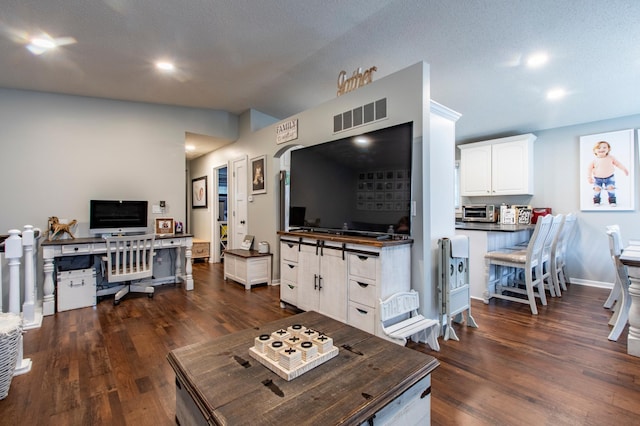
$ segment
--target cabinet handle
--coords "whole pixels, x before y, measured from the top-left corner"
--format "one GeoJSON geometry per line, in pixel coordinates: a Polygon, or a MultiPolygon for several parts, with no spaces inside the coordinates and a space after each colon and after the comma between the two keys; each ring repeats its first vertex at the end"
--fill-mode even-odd
{"type": "Polygon", "coordinates": [[[360,313],[365,315],[368,314],[368,311],[362,310],[364,309],[356,308],[356,310],[360,313]]]}
{"type": "Polygon", "coordinates": [[[295,268],[295,265],[289,264],[286,265],[291,269],[295,268]]]}
{"type": "Polygon", "coordinates": [[[317,290],[318,289],[317,278],[318,280],[318,275],[316,274],[314,274],[314,290],[317,290]]]}
{"type": "Polygon", "coordinates": [[[356,256],[362,261],[364,261],[368,259],[368,257],[366,256],[360,255],[356,256]]]}
{"type": "Polygon", "coordinates": [[[320,276],[319,275],[318,280],[319,283],[318,290],[321,290],[322,288],[322,284],[321,286],[322,281],[322,277],[320,276]]]}
{"type": "Polygon", "coordinates": [[[360,282],[357,282],[357,283],[360,287],[364,288],[368,287],[369,284],[360,282]]]}

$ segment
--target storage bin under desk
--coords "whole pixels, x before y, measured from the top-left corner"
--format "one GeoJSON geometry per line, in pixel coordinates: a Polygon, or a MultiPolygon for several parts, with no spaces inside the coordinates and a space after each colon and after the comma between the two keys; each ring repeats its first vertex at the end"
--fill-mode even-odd
{"type": "Polygon", "coordinates": [[[246,290],[250,290],[252,285],[264,283],[271,285],[271,271],[272,255],[269,253],[260,253],[254,250],[233,249],[224,251],[224,279],[230,278],[240,283],[244,284],[246,290]]]}
{"type": "Polygon", "coordinates": [[[57,308],[58,312],[92,306],[96,306],[96,272],[94,268],[75,270],[59,271],[57,275],[57,308]]]}

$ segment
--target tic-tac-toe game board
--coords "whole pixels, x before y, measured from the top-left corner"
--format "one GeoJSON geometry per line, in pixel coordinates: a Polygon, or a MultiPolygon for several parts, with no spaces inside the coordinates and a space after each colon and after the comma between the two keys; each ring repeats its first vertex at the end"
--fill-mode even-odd
{"type": "Polygon", "coordinates": [[[263,334],[255,338],[253,347],[249,348],[249,352],[252,357],[288,382],[310,370],[338,355],[339,351],[333,344],[333,339],[312,329],[296,323],[286,329],[280,329],[268,334],[263,334]]]}

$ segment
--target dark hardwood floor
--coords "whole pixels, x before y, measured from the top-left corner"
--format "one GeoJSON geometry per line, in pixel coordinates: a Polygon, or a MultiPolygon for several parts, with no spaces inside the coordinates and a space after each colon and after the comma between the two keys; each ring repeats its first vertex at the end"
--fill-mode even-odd
{"type": "MultiPolygon", "coordinates": [[[[173,425],[175,410],[174,374],[165,357],[171,349],[213,338],[297,313],[279,306],[279,287],[255,287],[248,293],[241,284],[223,281],[221,265],[194,264],[195,291],[187,292],[180,286],[157,286],[155,297],[150,299],[143,295],[130,295],[115,308],[110,299],[102,300],[96,307],[64,312],[45,318],[40,329],[28,331],[24,337],[25,356],[34,361],[31,373],[13,378],[8,397],[0,402],[0,425],[173,425]]],[[[528,306],[496,300],[489,305],[473,300],[472,314],[479,325],[478,329],[455,326],[461,341],[440,341],[441,352],[432,352],[423,344],[408,343],[412,348],[436,356],[441,364],[432,375],[432,424],[438,425],[640,425],[640,359],[626,354],[626,331],[618,342],[607,341],[609,312],[601,307],[608,294],[607,290],[573,286],[562,297],[541,308],[539,316],[531,316],[528,306]]]]}

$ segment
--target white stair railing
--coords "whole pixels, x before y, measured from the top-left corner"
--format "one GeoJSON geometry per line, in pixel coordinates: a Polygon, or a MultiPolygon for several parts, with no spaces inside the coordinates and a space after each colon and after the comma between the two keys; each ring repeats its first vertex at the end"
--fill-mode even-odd
{"type": "MultiPolygon", "coordinates": [[[[9,301],[8,311],[22,316],[24,330],[40,327],[42,320],[42,312],[37,309],[36,300],[36,288],[35,273],[37,254],[37,245],[41,232],[28,224],[22,233],[16,229],[9,230],[9,236],[5,241],[5,257],[7,261],[9,272],[9,301]],[[21,310],[20,266],[22,257],[24,259],[24,300],[21,310]]],[[[23,339],[21,335],[18,345],[18,355],[14,375],[24,374],[31,371],[32,361],[23,357],[23,339]]]]}

